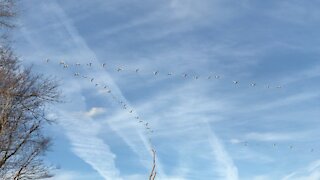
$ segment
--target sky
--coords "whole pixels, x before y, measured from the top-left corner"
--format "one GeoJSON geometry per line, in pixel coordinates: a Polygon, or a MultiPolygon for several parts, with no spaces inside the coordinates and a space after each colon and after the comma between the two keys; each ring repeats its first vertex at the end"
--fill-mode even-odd
{"type": "Polygon", "coordinates": [[[278,1],[224,0],[151,0],[147,1],[127,0],[54,0],[48,1],[30,0],[18,2],[19,15],[16,21],[17,27],[12,35],[14,39],[14,46],[23,64],[27,66],[32,64],[35,72],[54,78],[59,82],[64,103],[47,107],[47,116],[56,119],[56,123],[49,125],[43,131],[53,139],[53,145],[45,157],[47,163],[58,167],[52,180],[135,180],[148,179],[152,166],[152,149],[156,150],[156,162],[157,180],[201,180],[205,179],[222,180],[320,180],[320,124],[320,83],[320,39],[318,33],[320,22],[319,2],[314,0],[307,1],[289,0],[278,1]]]}

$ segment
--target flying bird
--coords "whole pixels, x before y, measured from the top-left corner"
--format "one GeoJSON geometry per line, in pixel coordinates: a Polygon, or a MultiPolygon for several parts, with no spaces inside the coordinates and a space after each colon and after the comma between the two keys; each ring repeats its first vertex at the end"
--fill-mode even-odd
{"type": "Polygon", "coordinates": [[[251,83],[251,86],[254,86],[252,87],[256,86],[256,83],[251,83]]]}
{"type": "Polygon", "coordinates": [[[102,65],[103,69],[106,65],[104,62],[102,65]]]}
{"type": "Polygon", "coordinates": [[[154,75],[158,75],[158,73],[160,72],[156,71],[155,70],[154,75]]]}
{"type": "Polygon", "coordinates": [[[46,62],[49,63],[50,59],[49,60],[47,57],[46,62]]]}
{"type": "Polygon", "coordinates": [[[238,84],[240,82],[236,81],[233,81],[234,84],[238,84]]]}
{"type": "Polygon", "coordinates": [[[188,75],[186,74],[184,74],[184,78],[187,78],[188,75]]]}
{"type": "Polygon", "coordinates": [[[90,81],[93,82],[94,80],[94,78],[91,78],[90,81]]]}
{"type": "Polygon", "coordinates": [[[119,67],[117,70],[119,72],[123,70],[123,69],[119,67]]]}

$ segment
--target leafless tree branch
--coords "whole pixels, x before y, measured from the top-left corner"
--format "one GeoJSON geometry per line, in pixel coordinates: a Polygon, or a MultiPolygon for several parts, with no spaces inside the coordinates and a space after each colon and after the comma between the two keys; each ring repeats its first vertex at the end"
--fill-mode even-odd
{"type": "Polygon", "coordinates": [[[58,87],[55,81],[43,78],[41,75],[34,75],[30,68],[22,68],[19,64],[18,58],[15,56],[10,48],[0,48],[0,179],[8,180],[41,179],[53,176],[49,173],[50,167],[48,167],[42,162],[41,157],[46,151],[50,143],[50,139],[43,136],[41,129],[45,122],[49,122],[45,114],[46,105],[49,103],[59,102],[59,96],[58,87]]]}
{"type": "Polygon", "coordinates": [[[156,152],[153,148],[152,150],[153,160],[153,165],[149,178],[149,180],[154,180],[156,176],[156,152]]]}
{"type": "Polygon", "coordinates": [[[16,12],[13,10],[15,9],[14,7],[15,5],[14,0],[0,0],[0,27],[11,28],[15,27],[14,26],[11,22],[14,17],[16,16],[16,12]]]}

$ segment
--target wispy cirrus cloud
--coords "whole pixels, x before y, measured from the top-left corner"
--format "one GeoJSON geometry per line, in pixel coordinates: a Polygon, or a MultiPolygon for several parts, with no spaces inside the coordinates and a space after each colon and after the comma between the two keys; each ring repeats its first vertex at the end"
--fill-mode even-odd
{"type": "Polygon", "coordinates": [[[247,134],[243,137],[248,141],[269,141],[273,142],[282,141],[289,141],[296,140],[300,138],[304,138],[305,134],[300,133],[289,133],[281,132],[283,133],[272,132],[262,133],[252,132],[247,134]]]}
{"type": "MultiPolygon", "coordinates": [[[[243,1],[237,3],[219,0],[183,1],[178,0],[141,2],[121,0],[59,1],[60,6],[55,3],[36,3],[41,11],[29,14],[29,20],[21,31],[23,39],[28,41],[23,47],[26,58],[33,58],[36,64],[48,57],[52,60],[46,67],[46,74],[59,74],[64,83],[64,90],[69,104],[61,106],[60,112],[62,120],[61,125],[70,141],[70,147],[74,153],[99,173],[95,175],[107,179],[144,179],[149,172],[151,159],[150,148],[155,146],[157,153],[158,179],[205,179],[209,178],[234,180],[239,179],[277,179],[282,174],[290,169],[297,157],[293,152],[299,152],[299,158],[316,158],[309,150],[315,146],[319,128],[314,123],[319,114],[317,101],[319,94],[314,89],[317,85],[315,81],[319,76],[316,58],[311,63],[305,55],[303,61],[297,61],[296,52],[307,52],[317,57],[316,47],[307,50],[300,38],[310,33],[295,33],[307,30],[294,27],[286,28],[283,22],[292,22],[288,16],[296,13],[302,15],[298,21],[308,16],[311,7],[291,7],[304,3],[285,3],[272,1],[264,2],[277,12],[274,17],[269,8],[259,8],[261,4],[255,2],[243,1]],[[71,78],[75,72],[94,77],[94,83],[108,84],[114,96],[128,105],[128,109],[135,110],[130,114],[123,110],[105,90],[94,88],[87,80],[71,78]],[[55,66],[61,59],[71,64],[92,62],[94,67],[71,68],[62,70],[55,66]],[[136,120],[134,116],[138,116],[152,127],[154,133],[145,132],[145,125],[136,120]],[[209,75],[221,75],[220,79],[207,79],[209,75]],[[287,144],[292,142],[298,143],[292,151],[287,144]],[[269,82],[272,87],[285,84],[282,88],[267,88],[269,82]],[[101,63],[107,63],[106,69],[101,69],[101,63]],[[124,71],[116,72],[117,67],[123,67],[124,71]],[[240,84],[234,85],[232,80],[239,80],[240,84]],[[253,82],[257,82],[256,88],[249,85],[253,82]],[[154,76],[153,71],[159,71],[159,76],[154,76]],[[183,78],[183,73],[188,73],[188,78],[183,78]],[[271,145],[277,141],[277,149],[271,145]],[[133,72],[137,68],[141,69],[139,73],[133,72]],[[248,146],[243,145],[244,140],[248,142],[248,146]],[[169,71],[175,75],[168,76],[169,71]],[[200,78],[195,80],[197,74],[200,78]]],[[[311,38],[305,43],[313,42],[315,38],[311,38]]],[[[316,22],[312,17],[309,21],[316,22]]]]}
{"type": "Polygon", "coordinates": [[[223,179],[230,180],[239,180],[238,169],[235,165],[231,157],[228,153],[224,148],[223,145],[217,137],[211,131],[211,136],[209,140],[209,141],[212,146],[213,154],[215,155],[215,159],[221,164],[218,167],[221,175],[223,179]]]}
{"type": "Polygon", "coordinates": [[[99,179],[99,177],[94,174],[87,173],[83,173],[76,171],[74,171],[58,170],[54,172],[54,177],[48,179],[53,180],[82,180],[95,179],[99,179]]]}
{"type": "Polygon", "coordinates": [[[302,169],[292,173],[282,178],[282,180],[313,180],[320,179],[320,160],[318,160],[311,162],[306,168],[302,168],[302,169]]]}
{"type": "MultiPolygon", "coordinates": [[[[161,93],[140,104],[135,106],[138,112],[145,115],[140,118],[147,119],[155,131],[151,136],[155,143],[158,154],[158,159],[161,164],[166,164],[166,159],[173,156],[169,154],[176,154],[179,158],[179,163],[177,162],[176,166],[170,168],[176,173],[180,174],[181,178],[189,179],[195,176],[196,173],[198,177],[214,176],[218,178],[233,180],[238,179],[238,175],[237,168],[234,164],[231,157],[225,149],[223,144],[220,139],[216,136],[212,130],[207,129],[211,122],[215,122],[209,118],[202,117],[200,114],[214,110],[222,110],[221,104],[218,102],[214,103],[206,102],[205,98],[200,96],[192,90],[194,87],[187,83],[178,88],[170,89],[166,89],[166,93],[161,93]],[[201,175],[195,172],[203,171],[193,163],[200,160],[198,158],[199,155],[204,162],[205,169],[212,169],[212,173],[205,172],[201,175]],[[172,147],[168,155],[162,144],[166,143],[171,145],[172,147]],[[195,143],[201,145],[203,149],[197,149],[189,146],[195,143]],[[171,137],[175,138],[172,140],[165,140],[171,137]],[[196,154],[196,157],[191,156],[191,154],[196,154]],[[194,96],[198,97],[196,101],[194,96]],[[193,106],[197,106],[196,110],[193,106]],[[157,113],[157,117],[153,115],[157,113]],[[164,153],[166,156],[160,155],[164,153]],[[183,97],[190,97],[187,99],[183,97]]],[[[132,135],[131,137],[127,130],[131,126],[122,126],[117,131],[122,134],[126,131],[124,138],[133,143],[130,144],[137,145],[132,135]]],[[[169,178],[170,174],[167,166],[163,166],[159,173],[159,177],[169,178]],[[167,174],[167,176],[163,176],[163,174],[167,174]]],[[[139,149],[140,145],[134,148],[139,149]]],[[[120,124],[124,123],[116,123],[120,124]]]]}
{"type": "MultiPolygon", "coordinates": [[[[67,103],[60,106],[62,108],[56,110],[60,118],[59,124],[65,129],[65,133],[71,142],[71,148],[73,152],[91,166],[105,179],[122,179],[118,168],[116,167],[115,162],[116,155],[111,150],[109,146],[98,136],[101,126],[93,121],[92,117],[102,112],[102,108],[92,108],[89,112],[85,113],[87,104],[86,99],[83,93],[83,88],[87,88],[85,83],[79,84],[73,81],[72,80],[72,76],[68,77],[70,74],[63,72],[66,77],[63,83],[69,85],[63,87],[63,95],[68,98],[67,103]],[[80,112],[87,114],[87,117],[79,115],[80,112]],[[71,102],[77,104],[75,107],[71,102]]],[[[47,33],[49,32],[56,35],[61,35],[61,39],[57,38],[55,42],[61,42],[58,47],[53,44],[46,44],[53,41],[46,42],[45,39],[40,39],[32,40],[29,31],[33,33],[34,28],[28,27],[24,28],[24,37],[35,47],[39,47],[40,50],[43,50],[44,43],[48,47],[58,50],[62,46],[72,50],[66,55],[60,54],[60,58],[63,59],[67,57],[77,57],[77,55],[73,56],[72,52],[78,51],[79,52],[84,52],[86,59],[90,57],[94,57],[94,53],[87,47],[84,41],[73,27],[71,22],[60,7],[56,3],[52,2],[45,5],[42,3],[38,3],[39,7],[46,6],[42,10],[50,10],[45,13],[40,11],[44,16],[56,17],[56,21],[58,25],[56,28],[44,30],[44,32],[39,31],[36,33],[47,33]],[[63,43],[63,41],[69,41],[68,43],[63,43]]],[[[53,65],[58,63],[59,61],[51,59],[53,65]]],[[[31,55],[30,59],[36,58],[39,63],[39,57],[34,57],[31,55]]],[[[47,56],[53,53],[48,52],[47,56]]],[[[54,52],[51,48],[50,52],[54,52]]],[[[59,57],[59,55],[51,57],[59,57]]],[[[40,60],[45,58],[43,56],[40,60]]]]}

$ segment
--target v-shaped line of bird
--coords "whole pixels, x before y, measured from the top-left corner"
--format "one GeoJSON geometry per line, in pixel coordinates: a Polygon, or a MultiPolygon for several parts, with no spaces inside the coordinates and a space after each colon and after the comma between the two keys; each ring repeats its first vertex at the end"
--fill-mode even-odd
{"type": "MultiPolygon", "coordinates": [[[[129,106],[122,100],[115,95],[110,87],[105,83],[96,82],[95,78],[87,75],[81,74],[79,72],[75,72],[77,73],[73,73],[74,77],[79,77],[83,79],[86,79],[94,85],[95,87],[100,88],[106,92],[106,94],[109,94],[114,101],[118,104],[119,104],[121,108],[131,115],[137,122],[143,126],[146,131],[151,148],[152,146],[152,151],[156,151],[150,135],[151,134],[155,132],[148,122],[139,116],[134,116],[135,112],[133,108],[129,108],[129,106]]],[[[238,144],[242,145],[245,147],[249,147],[253,148],[256,147],[260,147],[261,145],[253,143],[249,143],[248,141],[242,141],[244,142],[235,143],[238,144]]],[[[79,67],[84,65],[86,67],[93,67],[94,63],[79,64],[81,63],[73,63],[75,64],[71,64],[71,66],[79,67]]],[[[67,69],[70,67],[69,64],[64,61],[60,61],[59,64],[60,64],[62,68],[67,69]]],[[[289,145],[288,147],[284,146],[287,148],[293,151],[299,149],[298,147],[293,145],[289,145]]],[[[279,149],[279,147],[285,147],[273,142],[271,147],[275,149],[279,149]]],[[[120,67],[116,69],[117,72],[124,71],[124,69],[120,67]]],[[[313,153],[316,149],[314,148],[309,148],[309,152],[313,153]]],[[[221,77],[220,75],[219,75],[212,76],[216,79],[220,79],[221,77]]],[[[106,68],[106,64],[104,63],[100,65],[102,68],[106,68]]],[[[159,75],[159,71],[155,71],[152,75],[159,75]]],[[[258,85],[254,82],[250,84],[252,87],[256,87],[254,86],[258,85]]],[[[190,75],[186,74],[183,74],[182,77],[186,78],[190,75]]],[[[141,69],[135,69],[135,73],[139,73],[141,69]]],[[[239,84],[239,81],[233,80],[235,81],[231,81],[235,84],[239,84]]],[[[167,76],[171,76],[174,74],[172,73],[168,73],[167,76]]],[[[195,75],[194,79],[198,79],[200,77],[195,75]]],[[[209,75],[207,79],[211,79],[213,77],[209,75]]],[[[282,88],[282,86],[277,86],[273,88],[282,88]]],[[[51,61],[47,58],[46,63],[48,63],[51,61]]],[[[265,88],[271,88],[268,84],[265,88]]]]}
{"type": "MultiPolygon", "coordinates": [[[[121,71],[132,72],[138,74],[142,72],[140,68],[131,69],[120,66],[115,68],[108,67],[106,63],[103,63],[99,65],[95,64],[91,62],[87,63],[68,63],[65,61],[61,61],[58,63],[64,67],[62,68],[79,67],[84,67],[89,68],[98,67],[105,69],[114,70],[117,72],[123,72],[121,71]]],[[[220,74],[210,75],[198,75],[195,73],[183,73],[167,72],[163,72],[163,73],[158,70],[156,70],[151,73],[150,71],[148,74],[152,74],[154,76],[158,76],[163,75],[169,77],[177,76],[175,77],[181,77],[185,79],[192,79],[196,80],[203,79],[209,80],[214,79],[222,79],[223,76],[219,75],[220,74]]],[[[278,89],[282,88],[284,86],[280,85],[274,85],[267,84],[263,85],[260,85],[263,87],[269,89],[273,88],[278,89]]],[[[259,85],[255,82],[250,82],[252,83],[246,84],[252,87],[255,87],[259,85]]],[[[239,80],[233,80],[232,83],[236,85],[240,85],[241,84],[239,80]]],[[[46,62],[49,63],[51,59],[46,59],[46,62]]]]}
{"type": "MultiPolygon", "coordinates": [[[[142,125],[146,131],[146,134],[149,142],[149,146],[151,147],[152,156],[153,160],[153,164],[150,176],[150,179],[154,179],[157,173],[156,166],[156,159],[155,161],[156,155],[156,149],[152,140],[151,136],[150,135],[155,132],[154,131],[146,120],[144,120],[139,116],[135,113],[135,111],[131,108],[123,101],[115,95],[109,85],[105,84],[102,86],[99,85],[103,83],[97,83],[94,78],[87,75],[83,75],[78,72],[76,72],[75,74],[74,72],[74,77],[81,77],[82,79],[86,79],[94,85],[94,87],[98,88],[102,88],[107,94],[111,96],[111,97],[116,103],[120,105],[121,108],[134,117],[134,118],[137,122],[138,123],[142,125]],[[133,116],[134,113],[137,116],[133,116]]],[[[68,69],[69,65],[63,62],[58,63],[65,69],[68,69]]],[[[81,64],[76,62],[75,66],[80,66],[81,64]]],[[[92,66],[92,63],[89,63],[88,66],[92,66]]],[[[47,59],[46,62],[49,63],[49,59],[47,59]]],[[[103,67],[106,65],[104,64],[101,66],[103,67]]],[[[117,70],[120,71],[120,69],[117,70]]]]}
{"type": "MultiPolygon", "coordinates": [[[[88,75],[83,74],[83,75],[77,72],[78,73],[74,73],[74,77],[77,77],[88,80],[90,82],[95,86],[93,87],[99,88],[105,92],[106,94],[110,95],[113,100],[124,110],[133,117],[136,121],[138,123],[143,126],[143,127],[146,131],[149,144],[151,148],[152,155],[154,160],[153,159],[154,166],[152,172],[152,173],[154,177],[156,173],[155,166],[155,155],[156,149],[152,140],[151,135],[154,131],[149,122],[148,122],[136,114],[138,113],[133,110],[135,109],[128,107],[130,106],[125,103],[125,101],[115,95],[109,85],[105,83],[104,84],[100,82],[96,82],[95,78],[88,75]]],[[[65,63],[63,62],[58,63],[65,69],[68,69],[69,66],[65,63]]],[[[80,66],[80,64],[76,62],[75,66],[80,66]]],[[[90,62],[89,66],[93,66],[90,62]]],[[[47,63],[49,63],[49,60],[46,60],[47,63]]]]}

